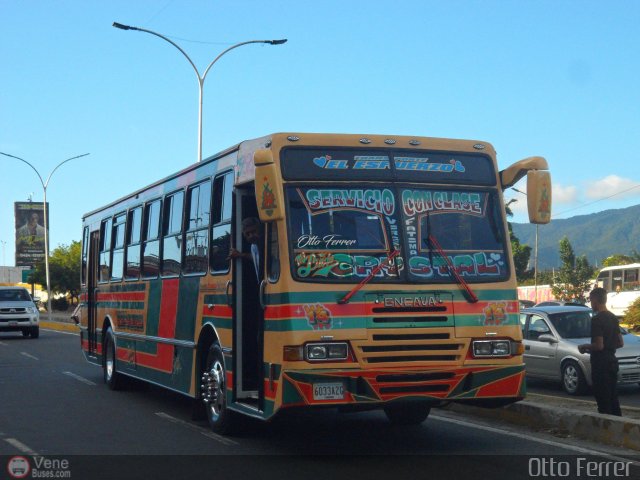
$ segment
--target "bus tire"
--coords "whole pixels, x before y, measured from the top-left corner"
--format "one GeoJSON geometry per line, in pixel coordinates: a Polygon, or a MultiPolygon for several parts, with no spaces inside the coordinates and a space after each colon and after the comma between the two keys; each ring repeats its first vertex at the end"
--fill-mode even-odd
{"type": "Polygon", "coordinates": [[[104,381],[111,390],[120,390],[123,385],[123,378],[117,370],[116,365],[115,337],[111,327],[108,327],[105,333],[102,352],[103,352],[103,377],[104,381]]]}
{"type": "Polygon", "coordinates": [[[201,398],[205,406],[207,420],[212,430],[217,433],[222,434],[228,434],[232,432],[234,421],[234,413],[227,408],[226,393],[226,370],[222,350],[218,343],[214,343],[208,350],[204,371],[201,378],[201,398]]]}
{"type": "Polygon", "coordinates": [[[407,426],[420,424],[426,420],[430,412],[431,408],[429,405],[422,403],[395,403],[384,406],[384,411],[389,421],[395,425],[407,426]]]}

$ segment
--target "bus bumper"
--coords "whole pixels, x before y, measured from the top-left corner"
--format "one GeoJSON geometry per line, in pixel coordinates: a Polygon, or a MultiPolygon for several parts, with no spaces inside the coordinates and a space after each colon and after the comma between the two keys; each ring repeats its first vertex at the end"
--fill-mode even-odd
{"type": "Polygon", "coordinates": [[[381,407],[388,402],[415,400],[425,401],[435,406],[453,402],[465,403],[489,407],[496,407],[515,402],[524,398],[526,394],[524,365],[511,365],[507,366],[480,366],[432,370],[406,368],[373,370],[283,370],[280,380],[282,389],[281,408],[300,406],[360,406],[364,408],[374,408],[381,407]]]}

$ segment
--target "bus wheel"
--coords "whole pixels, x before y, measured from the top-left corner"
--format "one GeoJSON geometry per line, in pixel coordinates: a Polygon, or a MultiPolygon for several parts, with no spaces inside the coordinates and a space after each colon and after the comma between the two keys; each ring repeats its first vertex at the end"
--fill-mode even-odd
{"type": "Polygon", "coordinates": [[[223,434],[227,434],[231,432],[234,412],[228,411],[226,401],[226,373],[223,354],[220,346],[216,343],[211,346],[208,352],[205,369],[201,378],[201,392],[202,400],[205,404],[206,414],[211,429],[217,433],[223,434]]]}
{"type": "Polygon", "coordinates": [[[425,421],[430,413],[431,407],[423,403],[399,403],[397,404],[391,404],[384,407],[384,411],[387,417],[392,424],[405,426],[412,425],[417,425],[425,421]]]}
{"type": "Polygon", "coordinates": [[[121,375],[117,372],[116,368],[115,338],[111,327],[108,327],[105,334],[102,353],[103,353],[103,375],[104,381],[112,391],[121,389],[123,382],[121,375]]]}

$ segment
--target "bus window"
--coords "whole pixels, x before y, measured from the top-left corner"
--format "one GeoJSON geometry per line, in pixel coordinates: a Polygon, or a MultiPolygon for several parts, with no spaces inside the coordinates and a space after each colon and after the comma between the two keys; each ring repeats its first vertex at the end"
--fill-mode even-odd
{"type": "Polygon", "coordinates": [[[140,275],[140,244],[141,236],[142,214],[142,207],[137,207],[130,210],[128,216],[127,245],[125,271],[125,279],[138,279],[140,275]]]}
{"type": "Polygon", "coordinates": [[[103,220],[101,224],[100,239],[100,254],[99,277],[99,282],[107,282],[110,277],[110,254],[111,242],[112,220],[110,217],[109,219],[103,220]]]}
{"type": "Polygon", "coordinates": [[[229,271],[230,261],[228,257],[231,244],[231,224],[233,181],[233,176],[232,171],[215,178],[214,185],[212,217],[213,221],[211,251],[211,271],[215,274],[225,273],[229,271]]]}
{"type": "Polygon", "coordinates": [[[273,283],[278,281],[280,274],[280,268],[279,247],[277,226],[276,222],[270,222],[268,225],[267,240],[268,244],[267,263],[268,272],[267,270],[268,280],[273,283]]]}
{"type": "Polygon", "coordinates": [[[81,284],[85,285],[87,280],[86,276],[87,270],[88,255],[89,233],[89,228],[85,227],[83,230],[82,256],[81,271],[81,284]]]}
{"type": "Polygon", "coordinates": [[[123,213],[114,217],[113,228],[113,233],[112,237],[113,241],[113,245],[110,280],[118,280],[122,279],[124,263],[124,250],[125,238],[126,214],[123,213]]]}
{"type": "Polygon", "coordinates": [[[165,197],[163,217],[162,267],[160,272],[164,276],[175,276],[180,274],[181,270],[182,246],[182,228],[183,214],[184,192],[180,191],[165,197]]]}
{"type": "Polygon", "coordinates": [[[638,280],[638,271],[637,267],[632,269],[626,269],[624,272],[624,285],[623,289],[626,291],[637,290],[639,285],[638,280]]]}
{"type": "Polygon", "coordinates": [[[187,211],[189,214],[187,221],[187,229],[185,241],[185,259],[183,269],[184,274],[205,273],[207,269],[208,251],[208,247],[211,195],[211,184],[208,180],[207,182],[191,187],[188,193],[188,204],[187,211]]]}
{"type": "Polygon", "coordinates": [[[622,285],[623,271],[621,270],[615,270],[617,271],[612,271],[611,291],[619,291],[622,289],[622,285]]]}
{"type": "Polygon", "coordinates": [[[150,203],[145,206],[144,224],[143,230],[144,234],[144,241],[142,247],[142,275],[146,278],[153,278],[157,277],[159,270],[159,233],[160,221],[161,201],[157,200],[150,203]]]}
{"type": "Polygon", "coordinates": [[[609,292],[611,291],[610,271],[602,271],[598,276],[596,282],[598,287],[599,287],[603,288],[609,292]]]}

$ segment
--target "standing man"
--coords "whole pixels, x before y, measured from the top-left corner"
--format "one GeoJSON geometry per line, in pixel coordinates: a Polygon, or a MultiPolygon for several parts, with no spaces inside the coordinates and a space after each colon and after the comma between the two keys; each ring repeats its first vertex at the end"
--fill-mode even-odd
{"type": "Polygon", "coordinates": [[[229,257],[233,259],[240,257],[240,258],[247,259],[251,258],[253,261],[255,271],[258,282],[261,282],[261,274],[262,260],[260,256],[261,224],[258,218],[254,217],[247,217],[242,222],[242,233],[244,238],[251,245],[251,253],[246,253],[240,252],[234,248],[230,249],[229,257]]]}
{"type": "Polygon", "coordinates": [[[598,287],[593,289],[589,296],[592,308],[596,315],[592,318],[591,331],[591,343],[579,345],[578,349],[582,353],[590,353],[591,370],[594,395],[596,399],[599,413],[622,416],[617,394],[618,361],[615,355],[617,349],[622,347],[624,342],[621,333],[617,317],[606,308],[607,294],[606,289],[598,287]]]}

